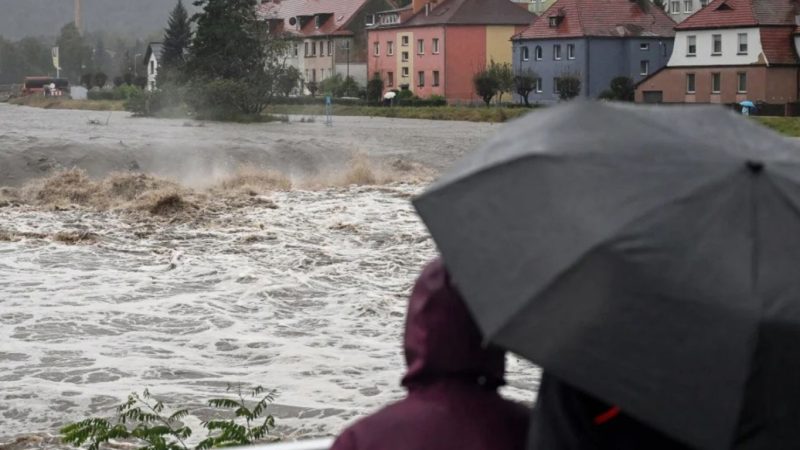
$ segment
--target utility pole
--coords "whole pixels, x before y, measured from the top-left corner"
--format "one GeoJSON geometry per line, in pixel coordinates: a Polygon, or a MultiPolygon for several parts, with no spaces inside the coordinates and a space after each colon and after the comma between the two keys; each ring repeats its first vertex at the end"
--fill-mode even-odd
{"type": "Polygon", "coordinates": [[[75,0],[74,13],[74,21],[75,25],[79,32],[80,33],[82,33],[81,14],[81,4],[80,0],[75,0]]]}

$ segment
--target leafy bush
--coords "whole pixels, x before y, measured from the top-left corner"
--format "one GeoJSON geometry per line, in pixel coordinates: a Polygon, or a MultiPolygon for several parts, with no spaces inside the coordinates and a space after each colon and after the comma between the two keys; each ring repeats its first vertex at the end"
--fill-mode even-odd
{"type": "Polygon", "coordinates": [[[128,100],[140,94],[143,91],[137,87],[125,84],[119,86],[112,89],[92,90],[88,92],[88,99],[93,100],[128,100]]]}
{"type": "Polygon", "coordinates": [[[514,89],[517,94],[523,98],[526,107],[530,107],[529,98],[530,93],[535,89],[538,75],[529,69],[520,73],[514,77],[514,89]]]}
{"type": "MultiPolygon", "coordinates": [[[[62,438],[64,442],[78,446],[88,443],[88,450],[98,450],[112,439],[131,439],[141,445],[140,450],[188,450],[185,440],[193,435],[193,430],[179,422],[190,413],[186,408],[165,411],[166,407],[162,402],[152,397],[147,389],[141,396],[135,393],[130,394],[126,402],[117,407],[115,419],[92,418],[67,425],[61,429],[62,438]]],[[[252,400],[247,400],[240,386],[236,387],[237,398],[220,398],[208,400],[208,406],[229,411],[234,417],[228,420],[210,420],[201,424],[207,430],[208,436],[194,448],[200,450],[237,445],[247,445],[264,438],[275,425],[273,415],[266,415],[266,409],[274,400],[275,392],[266,390],[260,386],[248,391],[252,400]]],[[[227,391],[232,391],[229,384],[227,391]]]]}
{"type": "Polygon", "coordinates": [[[244,81],[220,79],[207,82],[195,82],[189,85],[186,102],[195,112],[198,118],[216,120],[243,120],[249,117],[254,118],[260,115],[263,110],[272,99],[272,85],[271,80],[265,78],[260,80],[252,80],[244,81]]]}
{"type": "Polygon", "coordinates": [[[609,89],[604,91],[600,94],[599,98],[607,100],[621,101],[630,102],[634,101],[635,91],[635,86],[632,79],[624,76],[614,78],[611,82],[609,89]]]}
{"type": "Polygon", "coordinates": [[[383,94],[384,84],[379,74],[376,73],[372,79],[367,83],[366,94],[366,98],[368,102],[373,103],[381,103],[383,94]]]}
{"type": "Polygon", "coordinates": [[[500,83],[496,77],[488,70],[484,70],[474,75],[473,82],[476,93],[481,97],[487,106],[489,106],[492,99],[497,93],[500,88],[500,83]]]}
{"type": "Polygon", "coordinates": [[[580,95],[581,89],[581,80],[579,75],[575,74],[565,74],[557,79],[558,86],[559,98],[562,100],[570,100],[580,95]]]}

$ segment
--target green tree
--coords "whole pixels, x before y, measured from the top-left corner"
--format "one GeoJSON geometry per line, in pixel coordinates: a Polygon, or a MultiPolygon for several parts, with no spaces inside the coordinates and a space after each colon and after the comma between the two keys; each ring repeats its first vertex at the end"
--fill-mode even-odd
{"type": "Polygon", "coordinates": [[[526,107],[530,107],[529,98],[530,93],[535,89],[537,80],[539,78],[537,74],[528,68],[527,70],[521,72],[514,77],[514,91],[523,98],[526,107]]]}
{"type": "Polygon", "coordinates": [[[492,60],[488,69],[489,73],[497,82],[497,89],[498,103],[502,103],[502,97],[505,92],[513,92],[515,87],[515,79],[512,67],[510,63],[504,63],[500,64],[495,62],[492,60]]]}
{"type": "Polygon", "coordinates": [[[383,95],[384,85],[383,81],[379,74],[380,73],[375,73],[373,77],[367,84],[367,101],[369,102],[380,103],[383,95]]]}
{"type": "Polygon", "coordinates": [[[181,68],[185,61],[185,56],[191,42],[191,25],[188,13],[181,0],[179,0],[170,15],[167,28],[163,40],[163,48],[161,56],[161,69],[167,73],[171,73],[181,68]]]}
{"type": "Polygon", "coordinates": [[[287,97],[298,87],[301,79],[301,73],[295,66],[288,66],[283,69],[278,76],[277,83],[277,88],[280,93],[287,97]]]}
{"type": "Polygon", "coordinates": [[[570,100],[580,95],[581,89],[581,82],[580,75],[576,73],[564,73],[557,79],[559,98],[565,101],[570,100]]]}
{"type": "Polygon", "coordinates": [[[497,78],[488,70],[483,70],[483,71],[476,73],[473,78],[474,87],[477,94],[485,102],[486,106],[489,106],[492,99],[497,93],[500,87],[497,78]]]}
{"type": "Polygon", "coordinates": [[[98,72],[94,74],[94,86],[101,88],[103,88],[106,84],[108,80],[108,76],[103,72],[98,72]]]}
{"type": "Polygon", "coordinates": [[[619,76],[612,79],[608,90],[602,92],[599,97],[602,99],[618,101],[630,102],[634,101],[635,93],[635,86],[633,81],[631,78],[624,76],[619,76]]]}
{"type": "Polygon", "coordinates": [[[94,49],[94,69],[100,72],[106,73],[111,70],[112,66],[110,56],[105,46],[105,44],[102,38],[98,36],[94,49]]]}
{"type": "Polygon", "coordinates": [[[59,48],[60,63],[62,70],[62,77],[70,79],[74,83],[78,82],[83,71],[91,65],[91,50],[84,40],[74,23],[69,23],[63,27],[56,43],[59,48]]]}

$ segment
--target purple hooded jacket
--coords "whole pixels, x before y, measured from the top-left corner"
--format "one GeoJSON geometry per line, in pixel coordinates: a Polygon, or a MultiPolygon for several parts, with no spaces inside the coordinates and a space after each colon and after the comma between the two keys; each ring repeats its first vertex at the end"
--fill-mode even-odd
{"type": "Polygon", "coordinates": [[[427,266],[416,283],[409,302],[405,334],[405,354],[408,370],[401,383],[409,390],[407,397],[359,421],[344,431],[334,443],[332,450],[511,450],[524,448],[529,417],[527,408],[500,397],[496,388],[504,383],[505,360],[503,350],[482,347],[482,337],[460,296],[451,283],[441,260],[437,258],[427,266]]]}

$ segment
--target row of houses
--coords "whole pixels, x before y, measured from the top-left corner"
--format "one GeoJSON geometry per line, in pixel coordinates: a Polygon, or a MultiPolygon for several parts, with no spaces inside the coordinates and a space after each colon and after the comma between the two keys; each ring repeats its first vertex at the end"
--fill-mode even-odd
{"type": "MultiPolygon", "coordinates": [[[[512,64],[515,73],[531,71],[537,76],[530,102],[546,103],[558,102],[558,78],[568,75],[581,78],[581,95],[590,98],[600,95],[615,77],[626,76],[635,82],[637,102],[692,103],[732,103],[747,100],[772,104],[796,103],[800,98],[800,11],[796,0],[668,0],[662,8],[641,0],[413,0],[401,7],[396,0],[262,0],[258,6],[260,17],[268,23],[270,32],[295,37],[286,61],[299,69],[305,82],[318,82],[336,74],[350,76],[364,86],[371,77],[381,77],[385,90],[406,89],[421,97],[442,96],[454,103],[479,101],[472,84],[474,74],[486,68],[491,62],[512,64]]],[[[157,69],[158,44],[148,48],[149,87],[154,86],[157,69]]]]}

